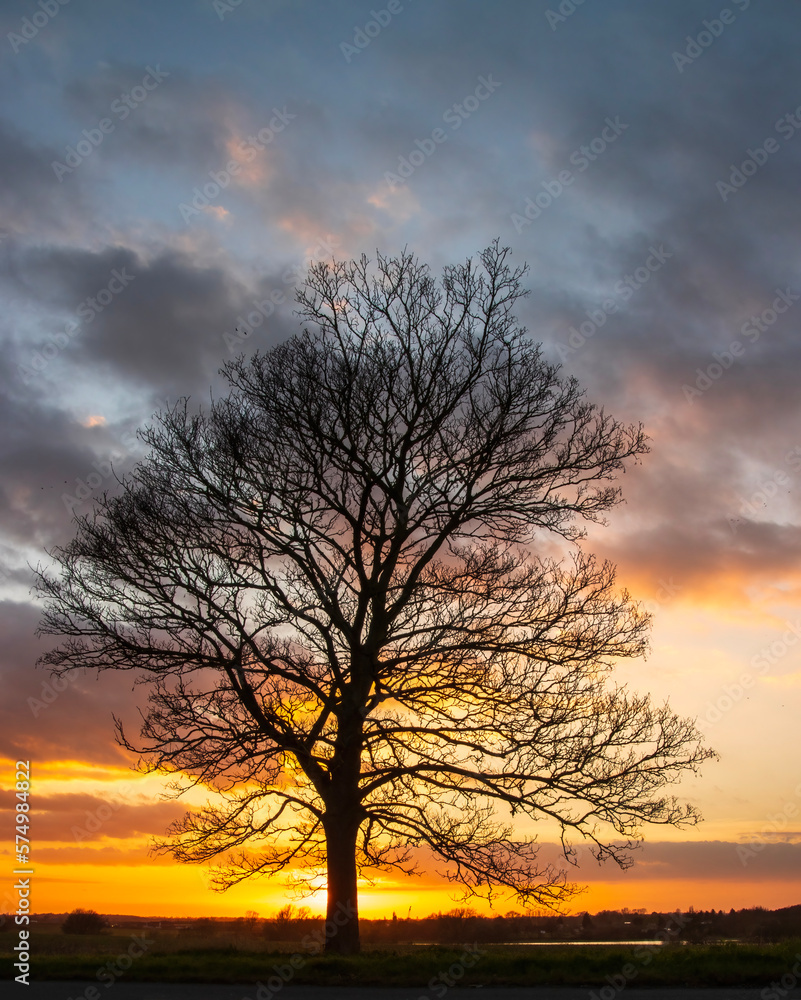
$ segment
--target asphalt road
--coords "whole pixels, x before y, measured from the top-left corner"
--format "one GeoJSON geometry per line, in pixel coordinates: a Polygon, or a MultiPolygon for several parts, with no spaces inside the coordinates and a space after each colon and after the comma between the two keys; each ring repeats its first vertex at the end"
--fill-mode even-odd
{"type": "MultiPolygon", "coordinates": [[[[105,984],[95,982],[53,982],[31,983],[29,987],[13,982],[0,982],[0,996],[5,1000],[98,1000],[107,996],[111,1000],[272,1000],[278,996],[283,1000],[437,1000],[446,994],[449,1000],[543,1000],[592,1000],[612,1000],[607,991],[601,999],[598,991],[580,988],[548,988],[454,987],[445,994],[428,992],[425,988],[368,988],[289,986],[273,994],[265,987],[260,994],[256,985],[125,983],[120,981],[108,985],[114,989],[110,994],[106,992],[105,984]]],[[[614,996],[620,1000],[801,1000],[801,986],[764,998],[762,989],[678,989],[624,990],[614,996]]]]}

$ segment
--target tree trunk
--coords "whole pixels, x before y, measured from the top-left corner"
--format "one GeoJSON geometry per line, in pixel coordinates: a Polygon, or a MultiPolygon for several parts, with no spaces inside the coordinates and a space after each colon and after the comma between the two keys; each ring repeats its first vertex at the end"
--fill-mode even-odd
{"type": "Polygon", "coordinates": [[[326,940],[325,953],[358,954],[360,949],[357,886],[356,843],[359,826],[359,818],[355,810],[349,811],[339,809],[329,813],[324,823],[327,845],[327,889],[326,940]]]}
{"type": "MultiPolygon", "coordinates": [[[[363,716],[356,702],[337,717],[337,734],[330,766],[331,783],[329,787],[323,824],[326,836],[327,876],[326,953],[358,954],[360,950],[357,887],[356,847],[359,828],[366,814],[361,804],[359,785],[361,764],[363,716]]],[[[353,672],[360,673],[358,657],[354,656],[353,672]]]]}

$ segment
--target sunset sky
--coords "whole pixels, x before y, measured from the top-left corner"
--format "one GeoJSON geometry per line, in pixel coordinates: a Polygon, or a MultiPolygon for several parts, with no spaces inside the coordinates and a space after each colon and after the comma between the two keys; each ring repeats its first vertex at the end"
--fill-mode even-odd
{"type": "MultiPolygon", "coordinates": [[[[135,432],[168,400],[220,391],[219,366],[236,354],[274,345],[297,330],[292,291],[310,261],[412,249],[438,273],[499,239],[531,268],[519,317],[536,341],[618,419],[644,422],[652,452],[621,479],[626,502],[581,544],[618,564],[620,581],[655,614],[650,657],[620,666],[619,678],[692,718],[721,757],[677,789],[706,819],[692,830],[652,828],[632,870],[583,864],[573,876],[590,887],[571,909],[779,906],[801,903],[801,383],[801,197],[801,92],[796,81],[801,4],[678,0],[376,0],[376,4],[303,0],[4,0],[1,11],[0,355],[0,597],[0,787],[5,814],[0,912],[10,907],[14,762],[31,759],[34,909],[181,915],[269,915],[291,898],[279,880],[252,882],[221,895],[209,891],[203,871],[148,856],[148,843],[191,805],[162,800],[163,781],[139,776],[113,739],[112,712],[134,729],[145,690],[126,676],[82,677],[57,692],[34,660],[53,643],[33,636],[40,612],[30,595],[31,566],[73,535],[72,515],[90,510],[91,498],[141,457],[135,432]]],[[[444,880],[429,867],[418,880],[388,875],[362,889],[362,913],[421,916],[456,905],[444,880]]]]}

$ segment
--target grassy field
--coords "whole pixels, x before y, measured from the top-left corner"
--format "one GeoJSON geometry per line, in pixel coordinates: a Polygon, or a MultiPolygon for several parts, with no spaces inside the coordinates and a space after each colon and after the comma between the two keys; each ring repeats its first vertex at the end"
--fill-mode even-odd
{"type": "MultiPolygon", "coordinates": [[[[87,936],[37,933],[32,938],[31,959],[32,979],[84,979],[108,984],[121,977],[128,981],[220,982],[256,983],[276,974],[275,965],[298,984],[426,987],[432,979],[463,985],[575,985],[597,988],[608,986],[767,986],[794,972],[801,982],[801,940],[772,945],[717,944],[713,945],[672,945],[657,947],[591,945],[539,947],[520,945],[479,945],[475,955],[459,946],[405,946],[368,950],[354,958],[315,956],[291,946],[249,938],[221,941],[220,935],[204,940],[148,931],[144,940],[119,929],[112,934],[87,936]]],[[[13,933],[0,936],[1,978],[14,978],[11,950],[17,936],[13,933]]]]}

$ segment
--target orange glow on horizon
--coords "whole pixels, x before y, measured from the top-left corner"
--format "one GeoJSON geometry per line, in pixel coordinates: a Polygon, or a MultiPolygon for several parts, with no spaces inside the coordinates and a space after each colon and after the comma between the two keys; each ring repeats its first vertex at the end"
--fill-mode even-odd
{"type": "MultiPolygon", "coordinates": [[[[273,916],[284,905],[308,906],[314,916],[325,915],[325,890],[320,890],[305,899],[288,894],[284,886],[264,880],[219,893],[208,889],[206,876],[197,866],[130,865],[94,867],[87,865],[35,865],[33,913],[66,912],[80,906],[101,912],[149,917],[239,917],[253,909],[263,917],[273,916]]],[[[645,908],[647,912],[680,910],[737,909],[761,906],[774,909],[799,903],[801,884],[784,881],[760,882],[738,882],[682,880],[634,881],[593,884],[564,907],[564,913],[645,908]]],[[[525,911],[526,907],[506,901],[491,908],[482,900],[460,900],[451,886],[416,885],[411,880],[406,886],[388,882],[383,888],[361,888],[359,898],[360,915],[369,919],[404,917],[420,918],[466,906],[486,916],[525,911]]],[[[8,911],[8,901],[0,907],[8,911]]]]}

